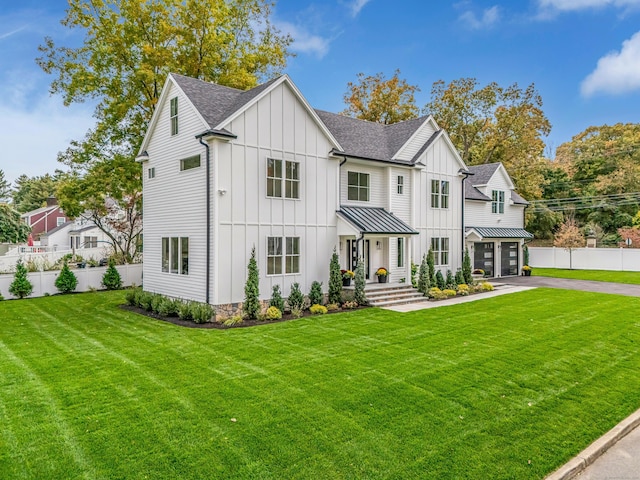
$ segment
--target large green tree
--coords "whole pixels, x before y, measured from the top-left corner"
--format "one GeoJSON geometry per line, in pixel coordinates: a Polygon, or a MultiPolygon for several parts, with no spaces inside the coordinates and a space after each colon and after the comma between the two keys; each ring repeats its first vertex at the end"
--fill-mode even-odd
{"type": "Polygon", "coordinates": [[[0,243],[19,243],[27,241],[30,228],[20,220],[20,213],[15,210],[8,204],[0,204],[0,243]]]}
{"type": "Polygon", "coordinates": [[[63,97],[65,104],[89,101],[95,102],[96,125],[83,138],[72,141],[70,147],[58,157],[71,170],[61,200],[61,206],[69,212],[76,211],[76,206],[102,205],[106,198],[126,202],[119,207],[126,209],[130,202],[136,203],[142,187],[139,173],[131,178],[138,182],[134,185],[116,178],[123,170],[134,171],[134,158],[161,93],[162,86],[168,74],[173,72],[241,89],[249,88],[280,71],[286,64],[291,37],[280,33],[271,22],[272,4],[266,0],[69,0],[69,6],[62,24],[70,29],[78,29],[85,35],[80,47],[61,46],[48,36],[40,47],[42,55],[36,60],[42,69],[53,76],[50,91],[63,97]],[[100,189],[94,180],[96,167],[104,176],[105,189],[100,189]],[[123,167],[126,160],[133,165],[123,167]],[[117,192],[119,185],[126,189],[117,192]]]}
{"type": "Polygon", "coordinates": [[[357,82],[348,82],[347,91],[344,95],[344,101],[347,107],[341,114],[369,121],[385,124],[391,124],[417,117],[420,109],[415,105],[415,93],[419,91],[418,87],[410,84],[405,80],[399,77],[400,71],[396,70],[390,79],[386,79],[383,73],[367,76],[363,73],[357,73],[357,82]]]}
{"type": "Polygon", "coordinates": [[[47,198],[55,196],[57,187],[60,177],[60,173],[58,172],[54,176],[47,174],[40,176],[29,177],[23,174],[16,179],[14,188],[12,192],[13,202],[16,209],[22,213],[30,211],[45,206],[47,198]]]}
{"type": "Polygon", "coordinates": [[[425,107],[425,113],[432,114],[441,127],[447,131],[466,164],[473,165],[500,162],[504,164],[521,194],[528,199],[540,198],[542,194],[543,172],[548,163],[543,154],[545,145],[543,139],[550,132],[551,126],[542,109],[543,101],[533,84],[522,90],[516,83],[507,87],[503,87],[494,82],[482,87],[475,78],[462,78],[446,84],[441,80],[434,83],[431,92],[431,100],[425,107]]]}
{"type": "Polygon", "coordinates": [[[0,168],[0,203],[7,202],[11,195],[11,184],[6,179],[4,171],[0,168]]]}

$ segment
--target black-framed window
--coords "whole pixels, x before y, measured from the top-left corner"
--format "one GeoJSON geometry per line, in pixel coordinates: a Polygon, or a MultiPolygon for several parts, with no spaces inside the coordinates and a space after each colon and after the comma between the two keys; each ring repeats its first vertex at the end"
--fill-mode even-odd
{"type": "Polygon", "coordinates": [[[183,171],[192,169],[197,168],[201,166],[201,160],[200,155],[197,155],[183,159],[180,160],[180,171],[183,171]]]}
{"type": "Polygon", "coordinates": [[[401,195],[404,194],[404,176],[397,176],[397,193],[401,195]]]}
{"type": "Polygon", "coordinates": [[[353,201],[360,201],[367,202],[369,201],[370,181],[370,175],[366,173],[348,171],[347,175],[348,177],[348,200],[353,201]]]}

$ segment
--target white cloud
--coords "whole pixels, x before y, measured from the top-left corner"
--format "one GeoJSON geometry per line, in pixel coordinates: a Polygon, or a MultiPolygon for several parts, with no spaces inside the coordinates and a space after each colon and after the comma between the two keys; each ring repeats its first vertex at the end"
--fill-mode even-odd
{"type": "Polygon", "coordinates": [[[466,11],[459,16],[459,20],[466,24],[470,28],[475,30],[489,28],[496,24],[500,18],[500,11],[498,5],[491,6],[493,7],[485,9],[479,18],[473,11],[469,10],[466,11]]]}
{"type": "Polygon", "coordinates": [[[313,34],[302,27],[285,21],[277,21],[276,23],[278,28],[284,33],[290,34],[294,41],[291,46],[291,49],[296,52],[315,55],[319,58],[323,58],[327,53],[329,49],[330,39],[313,34]]]}
{"type": "Polygon", "coordinates": [[[553,10],[565,12],[582,10],[594,8],[600,8],[609,6],[613,6],[617,8],[627,8],[640,7],[640,0],[538,0],[539,7],[543,10],[553,10]]]}
{"type": "Polygon", "coordinates": [[[26,29],[27,28],[27,24],[23,26],[8,32],[0,34],[0,40],[7,38],[26,29]]]}
{"type": "Polygon", "coordinates": [[[370,0],[353,0],[353,1],[350,5],[351,13],[352,17],[356,17],[364,7],[366,4],[370,2],[370,0]]]}
{"type": "Polygon", "coordinates": [[[608,54],[598,60],[596,69],[585,78],[581,85],[581,92],[583,96],[588,97],[599,92],[611,94],[621,94],[640,89],[640,32],[636,32],[630,39],[623,42],[620,52],[615,51],[608,54]]]}

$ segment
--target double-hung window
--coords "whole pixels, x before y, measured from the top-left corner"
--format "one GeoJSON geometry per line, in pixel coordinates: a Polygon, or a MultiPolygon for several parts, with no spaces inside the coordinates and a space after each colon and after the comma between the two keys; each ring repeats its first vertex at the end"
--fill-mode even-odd
{"type": "Polygon", "coordinates": [[[348,171],[348,200],[353,201],[361,201],[365,202],[369,201],[369,191],[370,189],[369,174],[365,173],[348,171]]]}
{"type": "Polygon", "coordinates": [[[397,192],[400,196],[401,195],[404,193],[404,176],[397,176],[397,192]]]}
{"type": "Polygon", "coordinates": [[[278,275],[284,273],[289,274],[296,273],[300,273],[300,237],[267,237],[267,275],[278,275]]]}
{"type": "Polygon", "coordinates": [[[267,196],[270,197],[282,198],[284,189],[284,197],[291,199],[300,199],[300,166],[299,162],[288,161],[284,161],[280,159],[267,158],[267,196]]]}
{"type": "Polygon", "coordinates": [[[170,112],[171,134],[172,136],[178,134],[178,97],[175,97],[170,100],[170,112]]]}
{"type": "Polygon", "coordinates": [[[161,252],[161,268],[162,272],[187,275],[188,274],[189,264],[189,237],[162,237],[161,252]]]}
{"type": "Polygon", "coordinates": [[[433,251],[434,257],[434,265],[449,265],[449,238],[443,237],[445,238],[431,238],[431,247],[433,251]]]}
{"type": "Polygon", "coordinates": [[[505,191],[492,190],[492,213],[496,214],[500,214],[504,213],[505,191]]]}
{"type": "Polygon", "coordinates": [[[443,181],[433,179],[435,180],[431,180],[431,208],[449,208],[449,181],[443,181]]]}

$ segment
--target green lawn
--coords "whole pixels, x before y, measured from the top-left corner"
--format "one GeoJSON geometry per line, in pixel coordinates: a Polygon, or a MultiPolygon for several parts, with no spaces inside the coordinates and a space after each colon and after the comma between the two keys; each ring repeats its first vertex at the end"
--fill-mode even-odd
{"type": "Polygon", "coordinates": [[[640,284],[640,272],[622,271],[594,270],[575,270],[563,269],[541,268],[536,267],[532,271],[532,275],[550,277],[600,281],[607,282],[612,282],[628,284],[640,284]]]}
{"type": "Polygon", "coordinates": [[[639,298],[549,289],[539,289],[404,315],[373,309],[227,331],[186,329],[120,310],[122,291],[0,302],[0,479],[85,478],[186,479],[251,478],[255,479],[316,478],[342,479],[393,478],[537,479],[544,477],[640,406],[640,341],[639,298]]]}

